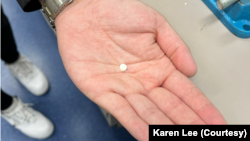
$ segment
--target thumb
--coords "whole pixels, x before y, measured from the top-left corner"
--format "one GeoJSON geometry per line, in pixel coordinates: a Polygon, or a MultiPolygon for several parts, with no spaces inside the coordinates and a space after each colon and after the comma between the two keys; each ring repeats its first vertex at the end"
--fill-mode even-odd
{"type": "Polygon", "coordinates": [[[191,77],[195,75],[197,71],[197,69],[196,65],[192,56],[189,48],[174,30],[164,17],[160,15],[157,22],[157,42],[161,48],[170,59],[176,68],[178,70],[182,73],[188,77],[191,77]]]}

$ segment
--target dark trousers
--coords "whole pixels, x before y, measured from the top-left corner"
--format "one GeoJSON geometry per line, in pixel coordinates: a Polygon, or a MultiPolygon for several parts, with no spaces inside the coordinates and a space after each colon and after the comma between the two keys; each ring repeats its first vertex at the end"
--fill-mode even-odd
{"type": "Polygon", "coordinates": [[[6,109],[11,106],[13,99],[14,98],[10,96],[1,90],[1,111],[6,109]]]}
{"type": "MultiPolygon", "coordinates": [[[[10,64],[14,62],[18,59],[19,55],[14,38],[12,32],[9,22],[7,18],[3,12],[1,7],[1,59],[6,63],[10,64]]],[[[12,104],[12,97],[8,95],[1,90],[1,110],[5,110],[6,109],[12,104]]]]}
{"type": "Polygon", "coordinates": [[[19,57],[19,53],[18,53],[16,45],[12,32],[9,22],[7,18],[1,8],[1,59],[6,63],[11,63],[15,62],[18,58],[19,57]]]}

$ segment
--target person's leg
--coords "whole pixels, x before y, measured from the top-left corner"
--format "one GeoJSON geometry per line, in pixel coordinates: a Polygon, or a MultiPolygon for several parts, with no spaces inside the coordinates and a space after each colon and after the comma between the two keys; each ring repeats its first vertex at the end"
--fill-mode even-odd
{"type": "Polygon", "coordinates": [[[8,109],[12,104],[13,100],[13,97],[10,96],[1,90],[1,111],[8,109]]]}
{"type": "Polygon", "coordinates": [[[9,22],[7,18],[3,12],[2,7],[1,9],[1,41],[1,58],[4,62],[9,64],[13,63],[18,60],[19,55],[14,38],[12,32],[9,22]]]}
{"type": "Polygon", "coordinates": [[[46,93],[49,87],[49,85],[48,81],[46,77],[39,68],[38,68],[26,57],[18,52],[17,49],[16,45],[12,32],[9,22],[2,9],[1,10],[1,30],[2,34],[1,39],[1,59],[5,62],[5,66],[8,68],[12,75],[18,79],[30,92],[38,96],[42,95],[46,93]]]}
{"type": "MultiPolygon", "coordinates": [[[[5,63],[6,67],[10,70],[11,74],[17,78],[24,86],[37,95],[43,94],[47,91],[48,87],[48,83],[47,79],[41,71],[23,55],[18,53],[14,38],[12,32],[10,25],[7,18],[1,9],[1,58],[5,63]]],[[[43,139],[47,138],[52,135],[54,130],[54,126],[52,122],[41,113],[28,106],[28,104],[24,104],[19,98],[10,96],[1,90],[1,116],[8,122],[16,128],[28,136],[34,138],[39,139],[43,139]]]]}
{"type": "Polygon", "coordinates": [[[25,134],[30,137],[38,139],[43,139],[47,138],[51,136],[54,130],[54,126],[52,122],[42,114],[21,101],[19,98],[10,96],[1,90],[1,115],[6,121],[25,134]]]}

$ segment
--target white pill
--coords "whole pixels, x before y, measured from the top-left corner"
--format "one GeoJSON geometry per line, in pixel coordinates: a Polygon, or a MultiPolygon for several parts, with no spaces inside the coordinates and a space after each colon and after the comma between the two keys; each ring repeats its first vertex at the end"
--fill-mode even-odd
{"type": "Polygon", "coordinates": [[[122,72],[127,70],[127,65],[125,64],[121,64],[120,67],[120,71],[122,71],[122,72]]]}

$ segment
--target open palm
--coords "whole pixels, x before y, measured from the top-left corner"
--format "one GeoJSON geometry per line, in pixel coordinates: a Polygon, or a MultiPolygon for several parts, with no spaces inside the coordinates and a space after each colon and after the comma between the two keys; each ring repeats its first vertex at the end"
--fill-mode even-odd
{"type": "Polygon", "coordinates": [[[188,48],[164,18],[159,13],[148,6],[136,0],[78,0],[69,7],[58,17],[56,22],[59,47],[61,56],[66,69],[69,75],[78,88],[89,98],[97,104],[105,109],[118,119],[121,124],[138,140],[148,140],[148,124],[225,124],[226,122],[220,113],[204,95],[188,78],[196,73],[196,66],[188,48]],[[124,73],[119,70],[120,64],[125,64],[129,67],[124,73]]]}

